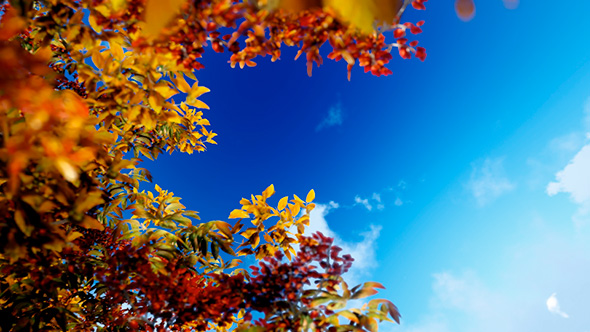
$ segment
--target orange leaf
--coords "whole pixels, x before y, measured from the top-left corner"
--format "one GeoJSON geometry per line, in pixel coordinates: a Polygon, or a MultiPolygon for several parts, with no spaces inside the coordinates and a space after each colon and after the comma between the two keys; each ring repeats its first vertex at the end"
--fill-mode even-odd
{"type": "Polygon", "coordinates": [[[279,7],[288,11],[297,13],[298,12],[310,9],[317,8],[322,8],[322,0],[281,0],[279,3],[279,7]]]}
{"type": "MultiPolygon", "coordinates": [[[[231,231],[231,227],[228,223],[221,221],[217,220],[219,221],[215,221],[215,224],[220,231],[229,238],[231,238],[233,234],[231,231]]],[[[241,210],[240,210],[238,211],[243,211],[241,210]]]]}

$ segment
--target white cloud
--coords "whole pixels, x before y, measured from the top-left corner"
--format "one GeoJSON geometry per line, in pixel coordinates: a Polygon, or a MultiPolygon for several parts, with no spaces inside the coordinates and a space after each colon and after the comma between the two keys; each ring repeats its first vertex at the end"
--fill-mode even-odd
{"type": "Polygon", "coordinates": [[[316,126],[316,132],[326,128],[338,125],[342,125],[343,121],[342,107],[340,102],[329,108],[328,113],[324,119],[316,126]]]}
{"type": "Polygon", "coordinates": [[[373,193],[372,195],[372,199],[378,201],[376,202],[381,202],[381,195],[378,193],[373,193]]]}
{"type": "Polygon", "coordinates": [[[477,316],[487,316],[490,311],[492,303],[491,298],[494,296],[488,292],[473,272],[467,270],[463,275],[458,277],[448,272],[437,273],[433,275],[434,279],[433,286],[435,306],[440,306],[446,308],[456,309],[467,312],[477,316]]]}
{"type": "Polygon", "coordinates": [[[564,169],[560,171],[555,175],[557,181],[548,183],[546,190],[547,194],[551,196],[561,193],[568,193],[573,201],[580,205],[578,210],[573,217],[574,222],[579,226],[587,222],[590,215],[590,144],[583,147],[574,157],[564,169]]]}
{"type": "MultiPolygon", "coordinates": [[[[588,98],[585,104],[584,111],[585,115],[584,122],[584,129],[588,131],[590,131],[590,98],[588,98]]],[[[590,133],[587,134],[590,136],[590,133]]]]}
{"type": "Polygon", "coordinates": [[[363,199],[359,196],[356,196],[354,200],[355,200],[355,205],[359,205],[359,204],[364,206],[368,211],[371,211],[373,207],[372,206],[367,198],[363,199]]]}
{"type": "Polygon", "coordinates": [[[555,293],[554,293],[547,299],[546,303],[548,311],[552,313],[560,316],[564,318],[569,318],[568,314],[562,311],[561,311],[559,303],[555,293]]]}
{"type": "Polygon", "coordinates": [[[400,180],[398,183],[398,187],[403,190],[406,189],[407,185],[407,182],[404,180],[400,180]]]}
{"type": "Polygon", "coordinates": [[[429,314],[424,316],[419,321],[415,320],[409,324],[402,322],[402,332],[409,332],[470,331],[514,331],[504,328],[506,324],[498,323],[501,319],[506,319],[509,314],[502,304],[502,298],[487,288],[473,271],[466,271],[459,275],[449,272],[433,273],[432,294],[429,305],[431,310],[429,314]],[[497,322],[492,327],[493,321],[497,322]]]}
{"type": "MultiPolygon", "coordinates": [[[[590,305],[590,289],[587,278],[590,273],[590,234],[577,234],[576,238],[556,232],[552,229],[546,229],[542,234],[534,234],[536,239],[533,243],[523,242],[496,252],[502,257],[501,274],[496,266],[481,274],[471,270],[460,273],[445,271],[433,274],[431,295],[422,301],[418,295],[412,300],[425,305],[417,313],[407,312],[402,303],[397,303],[404,319],[400,328],[392,328],[392,331],[405,332],[437,332],[442,331],[465,332],[520,332],[527,331],[544,332],[567,331],[581,332],[588,331],[590,326],[590,317],[587,313],[587,309],[590,305]],[[548,300],[547,295],[555,291],[559,296],[559,303],[554,293],[548,300]],[[566,308],[560,308],[559,304],[563,304],[566,308]],[[567,320],[561,317],[569,316],[567,320]]],[[[415,285],[416,289],[428,288],[428,285],[415,285]]]]}
{"type": "Polygon", "coordinates": [[[310,235],[318,231],[327,236],[334,238],[334,244],[341,247],[343,254],[349,254],[355,259],[353,263],[352,267],[346,275],[345,278],[350,284],[355,285],[361,281],[363,277],[368,275],[371,269],[377,266],[376,255],[376,243],[382,227],[370,224],[369,229],[360,233],[361,239],[357,242],[344,240],[329,227],[326,217],[330,211],[339,207],[334,201],[328,204],[317,204],[310,214],[310,224],[305,230],[305,235],[310,235]]]}
{"type": "Polygon", "coordinates": [[[403,201],[398,197],[397,196],[395,202],[394,200],[394,205],[398,206],[402,206],[403,205],[403,201]]]}
{"type": "Polygon", "coordinates": [[[494,159],[486,158],[482,163],[472,163],[472,171],[469,182],[466,184],[466,188],[469,190],[480,206],[482,206],[494,200],[500,196],[514,189],[515,185],[504,175],[503,158],[494,159]]]}
{"type": "Polygon", "coordinates": [[[551,182],[547,187],[547,193],[551,196],[561,192],[569,193],[572,199],[577,203],[584,203],[590,200],[590,145],[586,145],[581,149],[565,168],[556,174],[556,182],[551,182]]]}
{"type": "Polygon", "coordinates": [[[368,211],[372,211],[375,206],[378,210],[382,210],[386,207],[382,201],[381,194],[379,193],[374,192],[370,198],[361,198],[361,197],[357,195],[354,200],[355,202],[354,206],[359,205],[361,205],[365,207],[368,211]]]}
{"type": "Polygon", "coordinates": [[[372,198],[374,200],[377,202],[377,209],[379,210],[383,210],[385,207],[381,200],[381,194],[377,193],[373,193],[372,198]]]}
{"type": "Polygon", "coordinates": [[[570,154],[577,151],[584,145],[585,137],[586,136],[584,133],[577,131],[552,139],[549,143],[549,148],[554,155],[556,153],[563,154],[565,153],[570,154]]]}

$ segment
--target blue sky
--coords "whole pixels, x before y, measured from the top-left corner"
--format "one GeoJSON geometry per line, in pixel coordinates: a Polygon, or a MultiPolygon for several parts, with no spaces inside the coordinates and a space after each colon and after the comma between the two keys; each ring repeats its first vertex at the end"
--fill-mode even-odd
{"type": "Polygon", "coordinates": [[[213,91],[202,98],[212,108],[205,113],[218,137],[218,145],[201,154],[164,156],[148,165],[158,184],[180,196],[187,208],[199,211],[204,220],[225,219],[231,210],[239,207],[239,200],[274,184],[279,197],[295,194],[303,196],[313,187],[319,205],[312,217],[312,228],[329,233],[358,259],[349,277],[355,281],[380,281],[388,287],[381,295],[392,300],[401,309],[402,326],[383,326],[386,331],[422,332],[471,331],[590,331],[590,186],[590,20],[590,1],[569,1],[566,6],[553,1],[522,1],[516,10],[505,9],[501,0],[479,1],[475,18],[466,24],[456,17],[451,1],[428,1],[426,11],[409,10],[405,19],[426,21],[419,39],[428,52],[427,61],[393,59],[393,76],[376,78],[355,67],[348,83],[345,64],[328,61],[307,78],[304,59],[293,61],[295,49],[285,49],[281,60],[273,63],[263,57],[255,68],[231,69],[226,54],[205,54],[205,68],[197,73],[200,83],[213,91]]]}

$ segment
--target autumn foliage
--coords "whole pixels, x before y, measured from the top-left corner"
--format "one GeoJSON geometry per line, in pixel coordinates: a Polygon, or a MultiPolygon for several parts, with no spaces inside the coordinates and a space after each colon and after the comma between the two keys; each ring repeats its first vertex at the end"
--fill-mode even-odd
{"type": "Polygon", "coordinates": [[[323,235],[304,236],[315,194],[312,189],[303,200],[296,195],[270,203],[275,192],[272,185],[259,194],[243,199],[227,220],[200,221],[198,213],[187,209],[174,194],[155,185],[154,191],[140,189],[140,182],[152,182],[150,172],[140,166],[143,158],[154,160],[163,152],[203,152],[216,136],[202,110],[209,107],[199,98],[210,90],[200,85],[195,75],[205,52],[229,53],[230,66],[254,66],[256,57],[269,55],[273,61],[279,59],[283,45],[298,47],[311,75],[312,66],[323,62],[321,47],[329,44],[328,59],[345,60],[349,76],[355,63],[377,76],[392,74],[387,66],[397,52],[404,60],[415,56],[423,61],[427,54],[410,36],[420,33],[423,22],[401,22],[401,17],[408,6],[423,10],[426,0],[311,1],[163,0],[16,0],[1,6],[0,44],[0,331],[78,330],[87,331],[150,330],[237,331],[376,331],[378,321],[399,321],[398,309],[388,300],[372,299],[360,308],[349,308],[347,301],[373,296],[382,285],[370,282],[350,288],[342,277],[353,261],[323,235]],[[246,267],[239,256],[254,257],[258,264],[246,267]]]}

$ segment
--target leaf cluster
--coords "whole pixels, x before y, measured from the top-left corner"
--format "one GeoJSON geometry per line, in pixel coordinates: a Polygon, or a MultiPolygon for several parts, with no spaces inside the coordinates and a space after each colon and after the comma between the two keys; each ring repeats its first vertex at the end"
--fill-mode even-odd
{"type": "MultiPolygon", "coordinates": [[[[209,108],[201,99],[210,90],[199,84],[194,71],[202,67],[198,60],[209,47],[216,52],[230,51],[230,65],[254,66],[253,58],[269,55],[278,60],[282,45],[298,45],[308,64],[322,63],[319,48],[327,42],[334,48],[328,58],[346,60],[349,72],[355,62],[377,75],[390,73],[386,66],[395,47],[404,59],[414,54],[423,59],[426,53],[405,38],[406,30],[418,34],[422,23],[399,23],[401,15],[410,2],[367,1],[362,20],[352,17],[353,2],[330,2],[293,7],[295,2],[216,0],[205,1],[117,0],[18,0],[0,6],[0,327],[1,331],[75,330],[92,331],[165,330],[301,330],[376,331],[378,320],[399,320],[399,314],[391,301],[371,300],[361,309],[347,309],[347,301],[372,296],[381,285],[372,282],[349,289],[342,277],[353,261],[323,235],[304,236],[316,193],[312,189],[303,200],[296,195],[271,203],[275,190],[272,184],[260,194],[242,199],[226,220],[201,221],[197,212],[186,208],[175,194],[154,184],[154,192],[144,188],[153,178],[141,164],[144,159],[156,160],[162,153],[205,151],[216,137],[202,111],[209,108]],[[392,21],[376,30],[367,31],[366,19],[392,21]],[[259,260],[259,265],[248,269],[238,257],[259,260]],[[383,32],[392,30],[395,42],[387,44],[383,32]],[[384,6],[390,9],[385,12],[376,10],[384,6]]],[[[413,0],[414,8],[424,1],[413,0]]]]}

